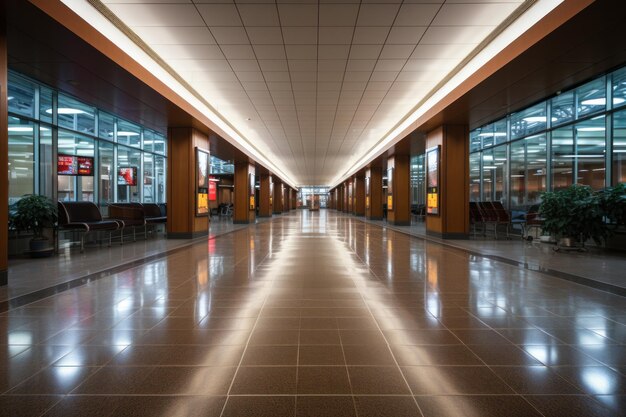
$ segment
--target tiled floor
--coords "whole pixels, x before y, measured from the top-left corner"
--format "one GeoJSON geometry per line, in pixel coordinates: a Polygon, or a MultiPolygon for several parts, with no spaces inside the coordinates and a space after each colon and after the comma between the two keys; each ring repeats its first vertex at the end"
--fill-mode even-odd
{"type": "Polygon", "coordinates": [[[513,266],[478,257],[329,212],[311,213],[304,211],[218,237],[208,245],[194,245],[162,258],[0,315],[0,325],[5,333],[0,373],[0,415],[91,416],[370,416],[617,416],[626,414],[626,309],[623,298],[513,266]]]}

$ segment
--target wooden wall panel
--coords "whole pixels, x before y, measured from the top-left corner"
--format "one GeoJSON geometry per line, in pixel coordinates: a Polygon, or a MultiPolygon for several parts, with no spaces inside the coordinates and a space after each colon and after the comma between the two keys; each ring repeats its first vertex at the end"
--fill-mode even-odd
{"type": "Polygon", "coordinates": [[[192,128],[186,127],[168,128],[168,177],[167,186],[168,216],[167,229],[169,238],[190,238],[208,234],[208,216],[195,217],[195,180],[196,176],[195,169],[195,146],[208,149],[208,137],[192,128]]]}
{"type": "Polygon", "coordinates": [[[393,209],[390,211],[388,207],[387,219],[390,224],[397,225],[410,225],[410,155],[394,155],[388,159],[387,168],[389,173],[389,168],[393,168],[393,180],[392,184],[393,190],[393,209]]]}
{"type": "Polygon", "coordinates": [[[270,193],[271,189],[270,185],[271,179],[271,175],[267,174],[262,174],[260,177],[259,203],[258,201],[259,209],[259,217],[271,217],[272,215],[271,207],[270,202],[270,193]]]}
{"type": "Polygon", "coordinates": [[[372,220],[383,220],[383,209],[382,211],[383,200],[386,198],[383,192],[382,169],[381,167],[372,167],[368,169],[367,174],[370,178],[370,206],[366,213],[366,218],[372,220]]]}
{"type": "Polygon", "coordinates": [[[427,233],[445,238],[467,238],[469,233],[469,154],[468,127],[463,125],[455,126],[441,126],[428,133],[426,147],[430,148],[438,145],[441,146],[440,165],[440,215],[427,215],[426,220],[427,233]]]}
{"type": "Polygon", "coordinates": [[[354,179],[355,195],[355,201],[354,214],[358,216],[365,216],[365,184],[364,177],[358,177],[354,179]]]}

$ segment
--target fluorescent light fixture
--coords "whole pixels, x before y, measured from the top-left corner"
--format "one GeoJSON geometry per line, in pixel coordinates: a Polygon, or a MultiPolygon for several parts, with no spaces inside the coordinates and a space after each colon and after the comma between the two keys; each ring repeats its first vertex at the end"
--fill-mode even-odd
{"type": "Polygon", "coordinates": [[[588,155],[580,154],[578,155],[562,155],[559,157],[566,158],[600,158],[600,159],[604,158],[604,155],[588,155]]]}
{"type": "Polygon", "coordinates": [[[9,126],[8,129],[9,132],[20,132],[24,133],[27,132],[31,132],[33,131],[33,127],[31,126],[9,126]]]}
{"type": "Polygon", "coordinates": [[[592,132],[605,131],[605,127],[576,127],[576,130],[580,132],[592,132]]]}
{"type": "Polygon", "coordinates": [[[522,178],[525,176],[522,174],[515,174],[510,176],[513,178],[522,178]]]}
{"type": "Polygon", "coordinates": [[[486,133],[481,133],[477,136],[482,137],[503,137],[507,136],[507,134],[503,132],[494,132],[496,133],[488,132],[484,132],[486,133]]]}
{"type": "Polygon", "coordinates": [[[484,166],[483,168],[484,170],[489,169],[497,169],[497,166],[484,166]]]}
{"type": "MultiPolygon", "coordinates": [[[[583,105],[592,106],[605,106],[606,104],[606,98],[602,97],[603,98],[599,98],[589,99],[581,101],[582,106],[583,105]]],[[[617,97],[613,99],[613,104],[618,104],[625,103],[626,99],[617,97]]]]}
{"type": "Polygon", "coordinates": [[[128,137],[135,136],[139,136],[140,134],[136,132],[128,131],[118,131],[117,134],[119,136],[130,136],[128,137]]]}
{"type": "MultiPolygon", "coordinates": [[[[546,116],[530,116],[528,117],[523,118],[523,120],[529,123],[544,123],[548,120],[546,116]]],[[[557,121],[557,118],[553,117],[551,119],[552,123],[553,122],[557,121]]]]}
{"type": "Polygon", "coordinates": [[[593,172],[601,171],[605,171],[605,168],[599,168],[595,169],[592,169],[593,172]]]}
{"type": "Polygon", "coordinates": [[[7,100],[9,101],[14,99],[14,97],[12,96],[8,96],[7,100]]]}
{"type": "MultiPolygon", "coordinates": [[[[57,113],[60,114],[67,115],[86,114],[86,112],[82,110],[73,108],[72,108],[61,107],[57,109],[57,113]]],[[[50,108],[51,109],[47,109],[44,111],[48,114],[52,114],[52,109],[50,108]]]]}

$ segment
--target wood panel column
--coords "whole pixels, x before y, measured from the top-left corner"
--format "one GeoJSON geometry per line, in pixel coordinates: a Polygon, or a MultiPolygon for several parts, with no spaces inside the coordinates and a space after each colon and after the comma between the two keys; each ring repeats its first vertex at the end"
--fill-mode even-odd
{"type": "Polygon", "coordinates": [[[4,11],[3,9],[0,18],[0,166],[2,169],[0,172],[0,205],[0,224],[4,225],[0,229],[0,286],[5,286],[8,282],[8,196],[9,179],[8,174],[8,101],[7,92],[8,74],[6,31],[6,25],[4,11]]]}
{"type": "Polygon", "coordinates": [[[298,191],[294,189],[292,189],[291,192],[291,210],[297,209],[297,195],[298,191]]]}
{"type": "Polygon", "coordinates": [[[283,190],[284,188],[284,184],[277,180],[274,183],[274,187],[273,210],[273,214],[280,214],[283,212],[284,198],[284,194],[283,190]]]}
{"type": "Polygon", "coordinates": [[[348,213],[350,209],[350,189],[349,184],[347,181],[343,183],[343,210],[341,210],[345,213],[348,213]]]}
{"type": "Polygon", "coordinates": [[[290,208],[291,197],[290,194],[290,187],[285,187],[284,190],[283,195],[284,197],[283,202],[284,200],[283,207],[283,212],[289,212],[290,208]]]}
{"type": "Polygon", "coordinates": [[[427,134],[426,145],[427,150],[436,146],[440,146],[439,173],[439,193],[438,198],[439,204],[437,216],[430,214],[426,216],[426,230],[427,234],[447,239],[469,239],[469,142],[468,138],[469,130],[466,125],[443,125],[433,130],[427,134]]]}
{"type": "Polygon", "coordinates": [[[401,226],[410,225],[411,221],[410,210],[410,155],[397,154],[389,157],[387,165],[388,184],[392,185],[387,190],[387,220],[389,224],[401,226]]]}
{"type": "Polygon", "coordinates": [[[272,179],[270,174],[262,174],[260,177],[259,202],[258,201],[259,209],[259,217],[261,218],[272,217],[271,194],[271,183],[272,179]]]}
{"type": "Polygon", "coordinates": [[[354,208],[354,214],[357,216],[365,216],[365,183],[364,176],[356,176],[354,182],[355,201],[354,208]]]}
{"type": "Polygon", "coordinates": [[[256,216],[255,187],[255,165],[251,164],[247,161],[235,161],[234,186],[234,203],[233,224],[244,224],[255,223],[256,216]]]}
{"type": "Polygon", "coordinates": [[[382,167],[370,167],[366,172],[366,178],[369,178],[369,184],[366,196],[366,202],[365,215],[368,220],[382,220],[383,218],[382,202],[383,196],[382,197],[383,192],[382,167]]]}
{"type": "Polygon", "coordinates": [[[204,215],[196,215],[196,147],[206,150],[209,150],[209,138],[204,134],[190,127],[169,127],[168,132],[168,147],[167,196],[168,207],[167,226],[167,237],[174,239],[180,238],[187,239],[208,235],[209,223],[208,213],[204,215]]]}

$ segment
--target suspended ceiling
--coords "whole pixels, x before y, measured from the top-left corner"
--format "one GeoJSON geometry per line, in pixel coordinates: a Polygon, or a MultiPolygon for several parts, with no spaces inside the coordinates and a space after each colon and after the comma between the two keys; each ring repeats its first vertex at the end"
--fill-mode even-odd
{"type": "Polygon", "coordinates": [[[522,4],[523,0],[382,1],[319,1],[305,0],[283,1],[257,0],[237,1],[177,0],[102,0],[102,4],[136,35],[269,160],[274,162],[297,184],[327,184],[366,153],[439,84],[462,61],[522,4]]]}

